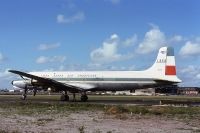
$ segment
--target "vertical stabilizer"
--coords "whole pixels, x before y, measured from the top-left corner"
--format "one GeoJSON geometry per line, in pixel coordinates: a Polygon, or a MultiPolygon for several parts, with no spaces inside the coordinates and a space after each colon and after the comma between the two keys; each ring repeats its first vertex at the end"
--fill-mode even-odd
{"type": "Polygon", "coordinates": [[[156,78],[163,80],[166,80],[176,82],[181,82],[181,80],[177,78],[176,73],[176,66],[175,62],[174,49],[171,47],[163,47],[159,49],[158,55],[156,60],[154,64],[147,70],[149,74],[156,78]]]}

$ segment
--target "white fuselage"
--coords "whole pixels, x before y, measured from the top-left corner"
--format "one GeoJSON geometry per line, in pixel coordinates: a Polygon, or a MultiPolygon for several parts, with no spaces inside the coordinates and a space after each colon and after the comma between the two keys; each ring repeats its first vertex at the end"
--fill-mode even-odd
{"type": "Polygon", "coordinates": [[[29,73],[40,77],[48,78],[67,84],[82,88],[86,90],[133,90],[139,88],[152,87],[157,86],[160,84],[155,80],[163,80],[156,77],[157,76],[146,71],[75,71],[73,72],[33,72],[29,73]]]}

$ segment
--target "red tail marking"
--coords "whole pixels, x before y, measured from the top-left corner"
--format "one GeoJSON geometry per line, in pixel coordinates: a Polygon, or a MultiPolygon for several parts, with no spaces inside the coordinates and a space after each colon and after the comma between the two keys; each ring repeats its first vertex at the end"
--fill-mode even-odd
{"type": "Polygon", "coordinates": [[[176,67],[174,66],[166,66],[165,69],[165,75],[176,75],[176,67]]]}

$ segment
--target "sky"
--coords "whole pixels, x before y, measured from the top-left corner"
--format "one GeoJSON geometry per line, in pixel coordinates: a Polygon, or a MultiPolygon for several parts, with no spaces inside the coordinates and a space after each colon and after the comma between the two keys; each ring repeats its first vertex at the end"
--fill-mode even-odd
{"type": "Polygon", "coordinates": [[[200,15],[199,0],[123,0],[14,0],[2,0],[0,6],[0,88],[11,88],[10,82],[18,77],[8,72],[9,69],[21,70],[26,72],[35,71],[47,71],[102,70],[142,70],[151,66],[154,62],[159,48],[163,46],[172,46],[175,50],[177,73],[178,77],[183,81],[179,86],[200,86],[200,15]]]}

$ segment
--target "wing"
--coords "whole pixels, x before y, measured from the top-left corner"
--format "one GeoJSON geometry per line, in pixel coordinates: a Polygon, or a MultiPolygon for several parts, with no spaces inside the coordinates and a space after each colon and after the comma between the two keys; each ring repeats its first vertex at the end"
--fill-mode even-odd
{"type": "MultiPolygon", "coordinates": [[[[9,72],[19,75],[22,77],[26,77],[32,79],[37,80],[37,82],[46,86],[53,87],[58,90],[65,90],[73,92],[82,91],[85,89],[87,88],[81,88],[81,86],[77,84],[78,85],[74,84],[68,84],[62,83],[52,79],[48,78],[41,77],[37,76],[27,73],[19,71],[13,70],[9,70],[9,72]]],[[[93,86],[89,87],[90,88],[93,86]]]]}

